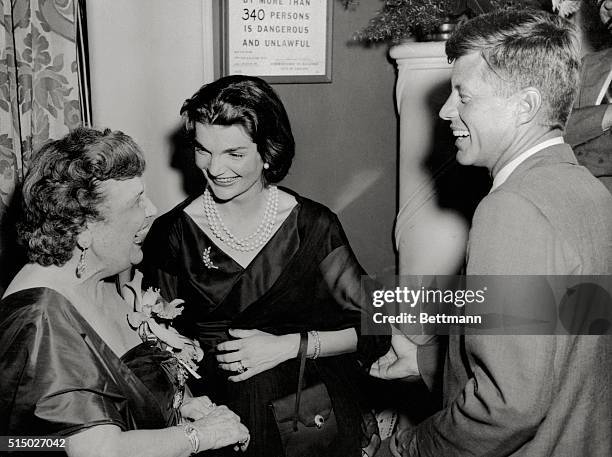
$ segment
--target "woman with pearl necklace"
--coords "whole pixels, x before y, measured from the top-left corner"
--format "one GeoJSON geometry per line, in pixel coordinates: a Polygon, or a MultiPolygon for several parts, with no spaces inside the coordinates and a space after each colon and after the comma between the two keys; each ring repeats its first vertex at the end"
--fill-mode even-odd
{"type": "Polygon", "coordinates": [[[188,199],[155,221],[144,246],[145,258],[142,268],[150,285],[160,288],[163,296],[185,300],[185,311],[175,323],[180,332],[199,340],[206,355],[200,369],[204,381],[190,386],[194,392],[208,395],[214,402],[226,404],[238,414],[250,431],[251,441],[246,456],[282,455],[282,445],[269,405],[274,400],[295,393],[299,362],[297,358],[302,333],[307,335],[305,380],[325,383],[333,405],[339,432],[333,442],[316,451],[316,456],[361,456],[361,449],[374,440],[375,430],[362,426],[368,407],[358,386],[361,373],[388,349],[388,337],[362,337],[359,330],[361,319],[369,306],[360,292],[361,276],[365,274],[355,258],[337,216],[323,205],[276,186],[287,174],[294,155],[294,140],[284,106],[272,88],[258,77],[228,76],[200,88],[181,108],[186,133],[192,143],[196,165],[203,173],[207,184],[203,194],[188,199]]]}

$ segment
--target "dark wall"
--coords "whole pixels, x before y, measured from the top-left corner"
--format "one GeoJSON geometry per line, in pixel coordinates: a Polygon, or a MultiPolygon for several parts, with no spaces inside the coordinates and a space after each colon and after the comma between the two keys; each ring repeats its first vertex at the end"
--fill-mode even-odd
{"type": "Polygon", "coordinates": [[[393,224],[396,211],[397,177],[397,119],[394,102],[395,68],[388,60],[386,46],[367,48],[351,41],[352,34],[365,25],[382,3],[374,1],[362,1],[356,10],[345,10],[339,2],[334,0],[332,84],[274,84],[289,113],[296,142],[296,158],[289,175],[282,184],[308,197],[327,205],[338,214],[358,259],[369,274],[393,273],[395,269],[395,255],[393,249],[393,224]]]}

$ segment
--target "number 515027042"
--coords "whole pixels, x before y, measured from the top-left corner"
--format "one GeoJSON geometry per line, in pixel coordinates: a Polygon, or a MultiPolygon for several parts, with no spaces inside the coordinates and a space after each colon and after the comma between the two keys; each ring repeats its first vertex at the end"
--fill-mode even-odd
{"type": "Polygon", "coordinates": [[[7,441],[5,444],[6,450],[29,449],[59,450],[65,447],[65,439],[56,437],[8,437],[7,441]]]}

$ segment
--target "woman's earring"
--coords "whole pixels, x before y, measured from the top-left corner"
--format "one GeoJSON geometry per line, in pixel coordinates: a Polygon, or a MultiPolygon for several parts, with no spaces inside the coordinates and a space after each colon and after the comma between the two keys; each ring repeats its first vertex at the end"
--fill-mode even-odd
{"type": "Polygon", "coordinates": [[[85,270],[86,266],[86,261],[85,259],[88,248],[84,248],[81,252],[79,260],[77,264],[76,270],[76,274],[77,278],[81,278],[85,270]]]}
{"type": "Polygon", "coordinates": [[[271,167],[270,166],[269,163],[265,162],[263,165],[263,168],[267,170],[271,167]]]}

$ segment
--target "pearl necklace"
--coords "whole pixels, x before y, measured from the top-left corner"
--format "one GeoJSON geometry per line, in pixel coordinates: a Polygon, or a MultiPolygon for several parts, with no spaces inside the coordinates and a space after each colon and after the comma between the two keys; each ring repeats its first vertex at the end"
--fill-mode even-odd
{"type": "Polygon", "coordinates": [[[203,198],[204,211],[208,222],[209,227],[214,236],[233,249],[243,252],[251,251],[259,248],[265,244],[273,233],[276,222],[278,210],[278,196],[279,194],[277,186],[270,186],[269,189],[263,217],[255,231],[246,237],[239,239],[234,236],[223,221],[212,196],[208,188],[204,191],[203,198]]]}

